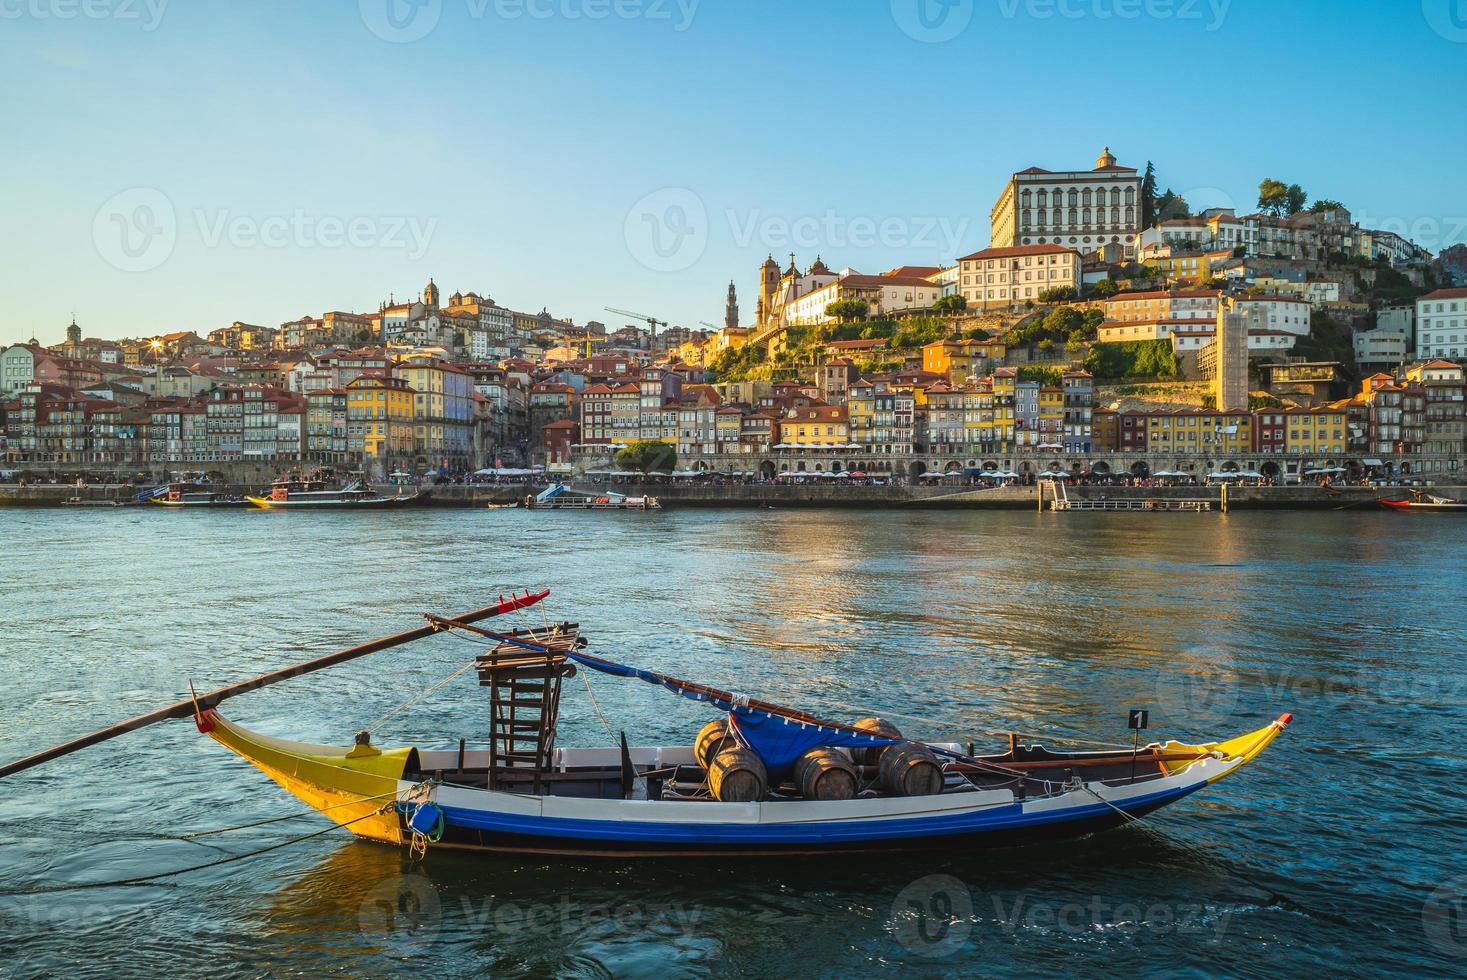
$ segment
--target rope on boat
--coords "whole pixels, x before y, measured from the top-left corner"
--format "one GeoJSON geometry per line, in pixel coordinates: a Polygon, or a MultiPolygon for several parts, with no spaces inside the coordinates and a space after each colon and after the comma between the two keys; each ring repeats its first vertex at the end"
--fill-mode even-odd
{"type": "Polygon", "coordinates": [[[469,670],[476,666],[476,662],[472,660],[435,684],[423,690],[413,697],[394,708],[377,720],[366,726],[366,731],[375,733],[379,727],[409,708],[421,702],[469,670]]]}
{"type": "Polygon", "coordinates": [[[595,711],[603,726],[606,730],[610,738],[615,741],[617,737],[613,729],[603,712],[596,698],[592,689],[588,674],[585,670],[579,671],[585,684],[586,690],[595,711]]]}
{"type": "MultiPolygon", "coordinates": [[[[1358,923],[1314,908],[1290,897],[1282,894],[1235,868],[1228,868],[1229,872],[1236,878],[1266,896],[1265,906],[1274,906],[1292,909],[1301,913],[1339,925],[1355,927],[1358,923]]],[[[1082,789],[1121,815],[1127,822],[1136,824],[1165,838],[1170,846],[1176,846],[1193,853],[1202,861],[1210,862],[1213,856],[1194,844],[1176,839],[1161,833],[1148,821],[1119,807],[1096,792],[1088,783],[1082,789]]]]}
{"type": "Polygon", "coordinates": [[[18,896],[91,889],[134,886],[244,860],[328,834],[335,830],[348,827],[358,822],[381,815],[393,807],[395,803],[390,802],[372,812],[345,822],[248,852],[232,855],[213,861],[178,869],[124,879],[42,886],[28,889],[10,889],[0,890],[0,896],[18,896]]]}
{"type": "Polygon", "coordinates": [[[364,798],[358,800],[340,803],[318,809],[313,808],[290,814],[269,818],[235,826],[178,835],[158,835],[168,839],[189,840],[238,831],[327,812],[343,807],[395,797],[396,791],[364,798]]]}
{"type": "MultiPolygon", "coordinates": [[[[1131,743],[1115,743],[1058,732],[1040,734],[1017,731],[1010,729],[976,729],[984,734],[998,736],[1015,735],[1030,740],[1045,740],[1055,743],[1087,744],[1105,748],[1132,749],[1131,743]]],[[[952,719],[943,720],[929,717],[909,715],[858,705],[836,705],[854,713],[864,713],[933,725],[952,732],[966,732],[974,730],[969,726],[952,719]]]]}

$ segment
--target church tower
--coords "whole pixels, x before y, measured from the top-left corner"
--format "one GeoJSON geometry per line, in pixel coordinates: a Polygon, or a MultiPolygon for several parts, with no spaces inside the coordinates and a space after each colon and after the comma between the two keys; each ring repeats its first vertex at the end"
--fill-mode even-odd
{"type": "Polygon", "coordinates": [[[774,298],[777,291],[780,277],[780,270],[771,253],[760,269],[760,285],[757,323],[762,326],[771,319],[774,298]]]}
{"type": "Polygon", "coordinates": [[[1107,167],[1113,167],[1117,165],[1117,160],[1111,153],[1108,146],[1105,146],[1100,157],[1096,159],[1096,169],[1103,169],[1107,167]]]}
{"type": "Polygon", "coordinates": [[[76,322],[74,315],[71,322],[66,331],[67,345],[74,350],[79,349],[81,345],[82,335],[82,331],[76,322]]]}
{"type": "Polygon", "coordinates": [[[423,300],[424,306],[431,310],[437,310],[439,306],[439,289],[431,278],[423,293],[423,300]]]}
{"type": "Polygon", "coordinates": [[[731,281],[728,286],[726,302],[725,319],[725,327],[732,329],[739,327],[739,309],[737,300],[735,283],[731,281]]]}

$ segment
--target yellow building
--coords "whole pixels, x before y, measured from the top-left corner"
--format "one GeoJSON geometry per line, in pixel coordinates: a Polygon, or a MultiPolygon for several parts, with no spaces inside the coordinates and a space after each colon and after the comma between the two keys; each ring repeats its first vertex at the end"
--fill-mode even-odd
{"type": "Polygon", "coordinates": [[[870,381],[859,380],[852,383],[848,389],[846,405],[848,413],[848,421],[851,443],[866,447],[873,444],[873,436],[876,396],[875,387],[870,381]]]}
{"type": "Polygon", "coordinates": [[[994,435],[999,451],[1006,451],[1015,444],[1015,405],[1018,368],[1000,368],[992,373],[992,391],[994,402],[994,435]]]}
{"type": "Polygon", "coordinates": [[[789,409],[780,423],[779,443],[792,448],[804,448],[843,447],[851,444],[848,412],[844,406],[809,406],[789,409]]]}
{"type": "Polygon", "coordinates": [[[1296,408],[1285,412],[1286,423],[1284,451],[1289,454],[1310,455],[1341,454],[1345,452],[1348,442],[1346,414],[1338,409],[1322,407],[1318,408],[1296,408]]]}
{"type": "Polygon", "coordinates": [[[1148,413],[1147,447],[1153,452],[1222,457],[1248,454],[1252,452],[1252,416],[1245,410],[1223,411],[1203,409],[1148,413]]]}
{"type": "Polygon", "coordinates": [[[948,340],[933,341],[922,348],[922,371],[944,375],[954,384],[961,384],[969,378],[986,374],[993,365],[1002,361],[1006,354],[1006,344],[996,340],[948,340]]]}
{"type": "Polygon", "coordinates": [[[1146,264],[1156,266],[1164,277],[1169,281],[1192,283],[1202,282],[1212,278],[1214,265],[1232,257],[1231,249],[1217,252],[1187,254],[1164,257],[1147,257],[1146,264]]]}
{"type": "Polygon", "coordinates": [[[404,379],[376,372],[367,372],[347,384],[348,453],[359,458],[383,460],[392,465],[408,460],[415,451],[415,391],[404,379]]]}
{"type": "Polygon", "coordinates": [[[1049,448],[1063,447],[1064,425],[1064,398],[1063,389],[1057,386],[1041,386],[1037,393],[1037,445],[1049,448]]]}

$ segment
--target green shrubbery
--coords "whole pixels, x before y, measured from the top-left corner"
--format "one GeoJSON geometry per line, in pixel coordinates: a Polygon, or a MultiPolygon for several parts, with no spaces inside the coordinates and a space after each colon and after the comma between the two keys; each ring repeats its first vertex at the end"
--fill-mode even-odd
{"type": "Polygon", "coordinates": [[[1084,366],[1098,381],[1125,379],[1154,378],[1161,380],[1174,380],[1178,373],[1176,359],[1169,339],[1100,344],[1092,347],[1085,357],[1084,366]]]}

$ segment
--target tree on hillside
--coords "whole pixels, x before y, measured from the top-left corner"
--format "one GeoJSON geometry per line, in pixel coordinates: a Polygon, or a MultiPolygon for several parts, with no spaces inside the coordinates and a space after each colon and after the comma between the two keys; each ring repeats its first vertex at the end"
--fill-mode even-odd
{"type": "Polygon", "coordinates": [[[660,441],[641,440],[631,443],[617,452],[615,459],[616,465],[621,468],[647,474],[651,472],[670,472],[676,468],[678,457],[676,447],[672,444],[660,441]]]}
{"type": "Polygon", "coordinates": [[[1271,178],[1265,178],[1259,185],[1258,207],[1263,211],[1279,216],[1292,216],[1302,211],[1308,199],[1307,193],[1297,184],[1286,185],[1281,181],[1271,178]]]}
{"type": "Polygon", "coordinates": [[[1102,298],[1108,298],[1116,295],[1119,291],[1119,287],[1111,278],[1105,277],[1096,282],[1093,288],[1096,295],[1102,298]]]}
{"type": "Polygon", "coordinates": [[[1313,212],[1324,212],[1334,210],[1346,210],[1345,205],[1337,200],[1329,199],[1316,199],[1310,207],[1309,210],[1313,212]]]}
{"type": "Polygon", "coordinates": [[[1157,223],[1177,218],[1189,217],[1191,213],[1190,207],[1182,195],[1174,192],[1169,188],[1156,200],[1155,217],[1157,223]]]}
{"type": "Polygon", "coordinates": [[[965,311],[967,307],[967,299],[959,294],[952,294],[939,298],[933,305],[933,310],[940,313],[955,314],[965,311]]]}
{"type": "Polygon", "coordinates": [[[1141,187],[1141,228],[1151,228],[1155,222],[1156,189],[1157,185],[1153,162],[1148,160],[1141,187]]]}
{"type": "Polygon", "coordinates": [[[843,322],[866,318],[869,311],[869,305],[866,301],[857,299],[846,299],[830,302],[825,309],[826,315],[838,318],[843,322]]]}
{"type": "Polygon", "coordinates": [[[1039,301],[1045,303],[1056,303],[1072,301],[1077,298],[1076,290],[1070,286],[1059,286],[1042,290],[1038,295],[1039,301]]]}

